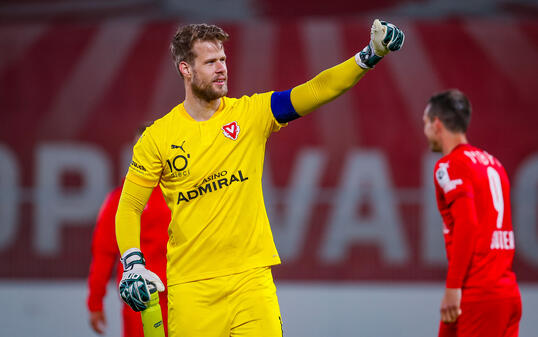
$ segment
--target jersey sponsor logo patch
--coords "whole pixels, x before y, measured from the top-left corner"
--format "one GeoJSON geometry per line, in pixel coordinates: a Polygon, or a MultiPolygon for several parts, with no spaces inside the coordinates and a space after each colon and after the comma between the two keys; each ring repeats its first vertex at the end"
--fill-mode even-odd
{"type": "Polygon", "coordinates": [[[449,176],[448,171],[449,164],[447,163],[441,163],[440,162],[439,167],[435,173],[435,176],[438,183],[445,193],[447,193],[453,190],[459,185],[463,183],[461,179],[459,179],[451,180],[449,176]]]}
{"type": "Polygon", "coordinates": [[[178,192],[178,197],[177,202],[178,206],[181,202],[188,202],[199,197],[201,197],[205,194],[215,192],[223,188],[231,186],[234,182],[242,183],[248,180],[248,176],[244,175],[242,171],[238,170],[237,172],[227,177],[228,172],[224,171],[214,174],[203,180],[202,184],[197,186],[193,189],[186,191],[182,191],[178,192]],[[216,179],[221,176],[223,178],[216,179]]]}
{"type": "Polygon", "coordinates": [[[190,175],[190,170],[188,170],[188,159],[190,158],[190,154],[186,154],[186,156],[182,155],[178,155],[173,158],[167,160],[166,162],[170,170],[171,175],[170,176],[174,178],[178,178],[185,177],[190,175]]]}
{"type": "Polygon", "coordinates": [[[177,155],[173,158],[169,158],[166,162],[170,170],[170,176],[173,178],[179,178],[186,177],[190,175],[190,171],[188,168],[190,154],[186,153],[184,146],[185,140],[180,144],[182,145],[171,144],[171,149],[178,149],[182,151],[185,155],[177,155]]]}
{"type": "Polygon", "coordinates": [[[132,161],[130,165],[135,168],[139,170],[140,171],[146,172],[146,170],[144,166],[134,161],[132,161]]]}
{"type": "Polygon", "coordinates": [[[234,140],[236,140],[238,136],[240,130],[239,126],[236,121],[233,121],[233,122],[226,124],[222,127],[223,133],[227,138],[234,140]]]}

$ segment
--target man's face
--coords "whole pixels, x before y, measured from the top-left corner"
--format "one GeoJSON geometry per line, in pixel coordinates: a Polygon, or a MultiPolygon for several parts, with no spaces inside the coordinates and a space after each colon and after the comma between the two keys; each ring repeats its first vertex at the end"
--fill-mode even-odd
{"type": "Polygon", "coordinates": [[[193,50],[195,57],[192,67],[191,87],[194,94],[198,97],[208,102],[217,99],[226,95],[228,91],[227,84],[227,75],[226,56],[221,42],[217,41],[196,41],[193,46],[193,50]]]}
{"type": "Polygon", "coordinates": [[[439,137],[438,126],[439,121],[436,117],[433,120],[429,117],[428,113],[431,108],[429,104],[425,109],[423,116],[424,128],[424,133],[426,137],[429,144],[430,148],[433,152],[441,152],[441,146],[439,137]]]}

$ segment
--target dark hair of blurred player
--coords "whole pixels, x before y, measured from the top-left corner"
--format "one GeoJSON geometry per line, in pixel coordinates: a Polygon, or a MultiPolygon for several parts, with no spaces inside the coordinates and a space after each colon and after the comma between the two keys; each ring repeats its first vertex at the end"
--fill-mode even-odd
{"type": "Polygon", "coordinates": [[[469,125],[471,116],[471,106],[469,101],[463,93],[455,89],[434,95],[429,99],[429,103],[424,118],[428,118],[425,121],[425,133],[433,152],[443,152],[440,143],[441,139],[439,138],[441,134],[432,131],[438,130],[441,125],[447,130],[446,136],[454,135],[454,141],[459,142],[466,142],[465,133],[469,125]],[[436,118],[439,124],[434,127],[436,118]]]}

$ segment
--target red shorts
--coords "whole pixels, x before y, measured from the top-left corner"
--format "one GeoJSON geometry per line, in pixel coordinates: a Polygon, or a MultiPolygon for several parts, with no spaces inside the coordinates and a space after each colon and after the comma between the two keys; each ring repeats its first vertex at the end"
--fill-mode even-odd
{"type": "Polygon", "coordinates": [[[462,302],[461,307],[462,313],[455,323],[440,323],[439,333],[438,337],[517,337],[519,330],[519,323],[522,312],[521,299],[519,298],[513,298],[483,301],[467,302],[462,302]]]}

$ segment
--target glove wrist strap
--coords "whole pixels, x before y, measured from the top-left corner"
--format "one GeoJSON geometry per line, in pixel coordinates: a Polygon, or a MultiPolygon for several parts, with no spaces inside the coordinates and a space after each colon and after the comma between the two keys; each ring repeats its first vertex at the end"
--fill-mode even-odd
{"type": "Polygon", "coordinates": [[[374,49],[371,45],[371,41],[363,50],[355,55],[355,60],[356,62],[361,68],[366,69],[370,69],[374,67],[383,57],[375,54],[374,49]]]}
{"type": "Polygon", "coordinates": [[[139,249],[135,248],[133,248],[126,251],[121,259],[123,266],[124,271],[128,271],[132,270],[135,265],[140,264],[144,266],[145,266],[145,259],[142,253],[139,249]]]}

